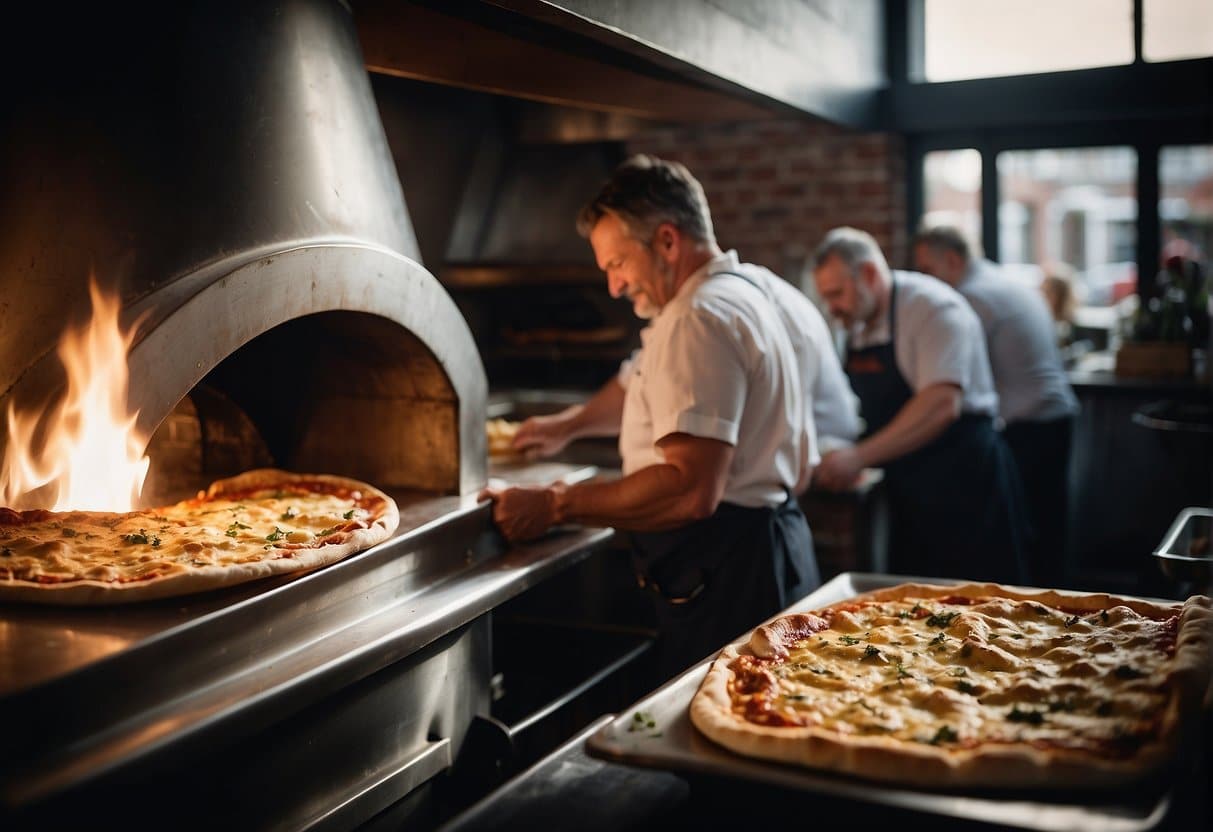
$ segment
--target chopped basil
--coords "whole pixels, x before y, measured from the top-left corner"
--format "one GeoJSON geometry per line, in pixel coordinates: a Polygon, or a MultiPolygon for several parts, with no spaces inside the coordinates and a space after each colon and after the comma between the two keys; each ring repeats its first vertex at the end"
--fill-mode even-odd
{"type": "Polygon", "coordinates": [[[866,658],[883,658],[883,657],[879,649],[870,644],[865,647],[864,656],[866,658]]]}
{"type": "Polygon", "coordinates": [[[926,619],[927,626],[940,627],[940,628],[947,627],[951,622],[960,613],[956,612],[950,612],[946,613],[937,613],[930,616],[926,619]]]}
{"type": "Polygon", "coordinates": [[[1076,614],[1065,620],[1064,624],[1066,628],[1069,628],[1076,624],[1080,621],[1080,616],[1076,614]]]}
{"type": "Polygon", "coordinates": [[[652,716],[646,712],[638,711],[633,714],[631,723],[629,724],[628,731],[631,732],[647,729],[651,730],[656,728],[656,723],[652,716]]]}
{"type": "Polygon", "coordinates": [[[252,528],[251,526],[235,521],[229,525],[229,526],[224,535],[234,538],[238,536],[239,530],[247,530],[252,528]]]}
{"type": "Polygon", "coordinates": [[[860,643],[860,639],[854,637],[849,635],[845,635],[840,636],[840,641],[847,645],[854,645],[860,643]]]}
{"type": "Polygon", "coordinates": [[[282,530],[276,525],[273,532],[266,536],[265,540],[272,543],[281,540],[287,533],[282,530]]]}
{"type": "Polygon", "coordinates": [[[326,537],[332,534],[336,531],[336,527],[329,527],[319,531],[316,537],[321,538],[326,537]]]}
{"type": "Polygon", "coordinates": [[[940,632],[930,643],[931,646],[942,647],[945,642],[947,637],[944,632],[940,632]]]}
{"type": "Polygon", "coordinates": [[[159,536],[153,536],[151,544],[152,548],[159,548],[161,545],[161,540],[159,536]]]}
{"type": "Polygon", "coordinates": [[[898,662],[894,665],[898,679],[906,678],[913,676],[910,672],[906,670],[903,663],[898,662]]]}
{"type": "Polygon", "coordinates": [[[937,745],[944,742],[950,743],[955,742],[959,739],[957,732],[949,726],[943,725],[938,730],[934,736],[929,742],[933,745],[937,745]]]}
{"type": "Polygon", "coordinates": [[[352,519],[355,513],[355,509],[351,509],[342,515],[344,519],[348,520],[352,519]]]}
{"type": "Polygon", "coordinates": [[[280,515],[280,520],[287,521],[295,518],[297,514],[293,509],[293,507],[288,507],[288,509],[280,515]]]}
{"type": "Polygon", "coordinates": [[[964,667],[958,666],[950,669],[950,674],[953,676],[963,676],[967,674],[967,669],[964,667]]]}
{"type": "Polygon", "coordinates": [[[1030,710],[1019,710],[1018,705],[1014,705],[1011,711],[1006,717],[1008,721],[1025,723],[1035,725],[1041,725],[1044,721],[1044,716],[1043,712],[1030,710]]]}
{"type": "Polygon", "coordinates": [[[145,529],[140,529],[137,534],[131,533],[123,535],[122,538],[127,544],[147,544],[150,542],[145,529]]]}

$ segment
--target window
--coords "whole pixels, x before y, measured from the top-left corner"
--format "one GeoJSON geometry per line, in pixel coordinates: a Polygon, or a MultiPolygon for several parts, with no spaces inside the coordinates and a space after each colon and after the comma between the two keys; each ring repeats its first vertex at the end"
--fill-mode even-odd
{"type": "Polygon", "coordinates": [[[1213,145],[1162,147],[1159,156],[1159,218],[1161,229],[1162,261],[1178,255],[1201,264],[1203,273],[1207,275],[1213,250],[1213,145]]]}
{"type": "Polygon", "coordinates": [[[924,226],[949,225],[957,227],[976,240],[981,239],[981,192],[982,162],[980,153],[974,149],[960,149],[926,153],[923,164],[924,196],[924,211],[922,221],[924,226]]]}
{"type": "Polygon", "coordinates": [[[1213,4],[1206,0],[1144,0],[1143,13],[1143,59],[1147,61],[1164,61],[1213,56],[1213,4]]]}
{"type": "Polygon", "coordinates": [[[1044,271],[1059,266],[1072,268],[1087,305],[1108,306],[1136,291],[1136,151],[1126,147],[1006,151],[997,156],[999,183],[999,259],[1008,271],[1028,282],[1039,281],[1044,271]]]}
{"type": "MultiPolygon", "coordinates": [[[[943,81],[1046,72],[1128,64],[1134,61],[1133,0],[943,0],[925,0],[925,76],[927,81],[943,81]]],[[[1177,5],[1181,0],[1172,0],[1158,5],[1177,5]]],[[[1208,1],[1190,0],[1193,5],[1208,1]]]]}

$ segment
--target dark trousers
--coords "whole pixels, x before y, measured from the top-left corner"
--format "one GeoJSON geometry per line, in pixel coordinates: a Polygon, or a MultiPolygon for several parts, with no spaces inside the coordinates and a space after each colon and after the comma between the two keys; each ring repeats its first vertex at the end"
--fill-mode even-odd
{"type": "Polygon", "coordinates": [[[783,506],[773,509],[721,504],[713,516],[669,532],[632,534],[633,559],[639,580],[651,593],[655,604],[658,629],[655,683],[665,681],[816,589],[820,582],[808,524],[795,499],[789,499],[783,506]]]}
{"type": "Polygon", "coordinates": [[[1027,546],[1029,579],[1035,585],[1046,587],[1064,586],[1066,579],[1066,566],[1068,562],[1069,468],[1074,418],[1069,416],[1061,419],[1039,422],[1020,421],[1006,426],[1003,435],[1014,457],[1023,487],[1031,530],[1027,546]]]}

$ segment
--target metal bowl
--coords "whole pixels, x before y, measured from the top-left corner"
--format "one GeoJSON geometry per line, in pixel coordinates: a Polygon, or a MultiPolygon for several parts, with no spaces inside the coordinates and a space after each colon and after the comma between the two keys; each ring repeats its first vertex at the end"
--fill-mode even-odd
{"type": "Polygon", "coordinates": [[[1165,574],[1174,580],[1195,582],[1208,585],[1213,574],[1213,508],[1189,507],[1182,510],[1172,524],[1159,547],[1153,552],[1165,574]]]}

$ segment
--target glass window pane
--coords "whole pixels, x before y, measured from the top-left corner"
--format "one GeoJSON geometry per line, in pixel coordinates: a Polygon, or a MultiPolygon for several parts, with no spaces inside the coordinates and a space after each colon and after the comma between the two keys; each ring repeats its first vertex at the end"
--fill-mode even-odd
{"type": "Polygon", "coordinates": [[[999,223],[999,261],[1025,278],[1039,279],[1044,271],[1072,271],[1078,291],[1087,305],[1108,306],[1136,291],[1136,151],[1125,147],[1012,151],[1000,153],[997,162],[1000,190],[999,223]]]}
{"type": "Polygon", "coordinates": [[[1161,263],[1165,268],[1168,260],[1178,256],[1198,264],[1202,275],[1208,276],[1213,245],[1213,145],[1195,145],[1191,146],[1161,148],[1159,158],[1160,196],[1159,213],[1161,228],[1161,263]]]}
{"type": "Polygon", "coordinates": [[[929,82],[1036,73],[1125,64],[1133,62],[1133,0],[933,0],[925,0],[925,77],[929,82]]]}
{"type": "Polygon", "coordinates": [[[1213,4],[1206,0],[1145,0],[1143,14],[1143,59],[1149,61],[1163,61],[1202,57],[1213,55],[1213,4]]]}
{"type": "Polygon", "coordinates": [[[974,240],[981,240],[981,194],[982,162],[980,153],[975,148],[929,152],[925,155],[923,167],[924,201],[923,226],[952,225],[964,231],[974,240]]]}

